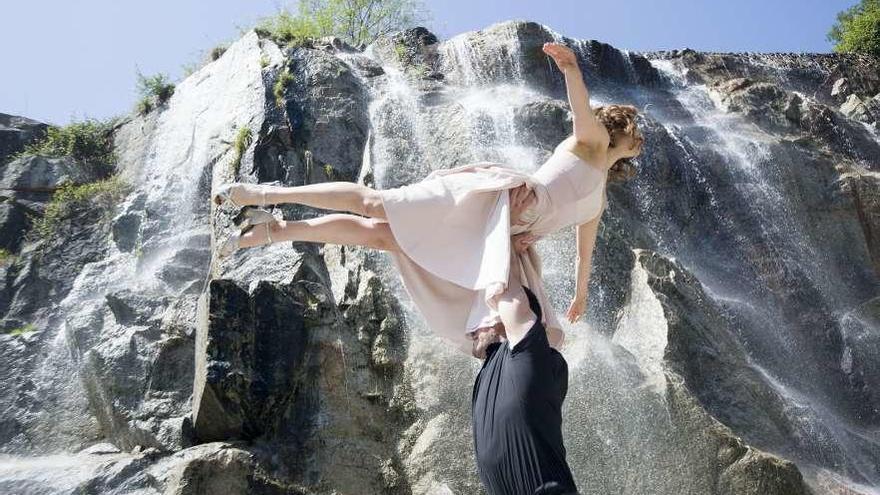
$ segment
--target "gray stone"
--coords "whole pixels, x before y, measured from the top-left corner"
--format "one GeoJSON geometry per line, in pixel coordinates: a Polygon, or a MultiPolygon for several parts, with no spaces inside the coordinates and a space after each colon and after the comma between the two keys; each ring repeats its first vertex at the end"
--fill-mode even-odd
{"type": "Polygon", "coordinates": [[[0,113],[0,164],[8,160],[9,157],[23,150],[26,146],[35,142],[43,138],[46,134],[48,128],[47,124],[31,119],[24,117],[0,113]]]}

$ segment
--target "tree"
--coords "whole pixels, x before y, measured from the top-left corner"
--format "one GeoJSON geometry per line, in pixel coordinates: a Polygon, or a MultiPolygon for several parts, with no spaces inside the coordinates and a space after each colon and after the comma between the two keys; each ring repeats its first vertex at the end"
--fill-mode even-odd
{"type": "Polygon", "coordinates": [[[298,6],[299,12],[297,16],[283,10],[273,18],[263,19],[260,27],[273,34],[279,39],[286,42],[301,40],[306,37],[337,36],[353,46],[366,45],[382,35],[411,27],[426,20],[426,9],[422,8],[420,0],[299,0],[298,6]]]}
{"type": "Polygon", "coordinates": [[[827,40],[837,42],[833,49],[837,52],[857,52],[880,56],[880,0],[861,0],[859,4],[853,6],[848,9],[837,14],[837,21],[827,35],[827,40]]]}

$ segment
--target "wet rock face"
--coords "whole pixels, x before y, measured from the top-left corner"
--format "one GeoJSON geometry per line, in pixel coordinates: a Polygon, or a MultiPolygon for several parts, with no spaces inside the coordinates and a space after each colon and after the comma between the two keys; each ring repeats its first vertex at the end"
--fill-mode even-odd
{"type": "Polygon", "coordinates": [[[199,332],[200,349],[197,366],[203,373],[196,385],[193,416],[196,434],[201,442],[229,439],[254,439],[263,435],[271,436],[275,434],[287,408],[303,384],[299,380],[308,334],[304,319],[304,309],[294,296],[268,283],[260,283],[250,295],[230,281],[216,280],[210,283],[206,296],[207,320],[199,332]]]}
{"type": "Polygon", "coordinates": [[[367,96],[358,77],[349,66],[331,52],[294,47],[287,53],[284,65],[274,76],[276,86],[280,77],[293,77],[289,82],[280,86],[281,92],[275,97],[275,105],[267,114],[267,120],[263,131],[266,135],[258,140],[254,157],[254,170],[261,183],[277,180],[290,185],[337,180],[356,181],[362,160],[369,122],[367,116],[367,96]]]}
{"type": "Polygon", "coordinates": [[[870,255],[873,267],[876,273],[880,274],[880,176],[872,172],[861,172],[853,170],[847,170],[840,177],[836,184],[841,194],[841,200],[850,201],[857,214],[858,222],[866,242],[866,247],[870,255]]]}
{"type": "Polygon", "coordinates": [[[712,87],[720,93],[720,100],[728,111],[740,113],[771,133],[780,134],[794,133],[815,139],[835,152],[856,160],[871,160],[880,154],[880,145],[861,125],[855,125],[825,105],[806,101],[796,93],[786,91],[774,83],[756,81],[746,78],[736,78],[720,82],[712,87]]]}

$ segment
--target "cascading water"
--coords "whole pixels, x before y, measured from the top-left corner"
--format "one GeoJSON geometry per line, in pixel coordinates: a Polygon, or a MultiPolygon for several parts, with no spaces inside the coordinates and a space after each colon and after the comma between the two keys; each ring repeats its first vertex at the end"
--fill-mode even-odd
{"type": "MultiPolygon", "coordinates": [[[[865,297],[858,284],[844,284],[840,262],[823,254],[823,246],[791,218],[804,218],[803,208],[778,184],[785,171],[775,166],[774,138],[722,110],[705,86],[690,85],[662,59],[651,63],[674,84],[671,92],[651,92],[634,85],[612,91],[591,76],[594,63],[585,41],[575,40],[572,45],[586,63],[584,68],[593,106],[618,102],[623,95],[643,109],[655,104],[661,111],[656,113],[673,147],[670,151],[687,167],[689,193],[705,196],[716,232],[693,237],[674,231],[653,197],[651,185],[637,180],[631,189],[640,216],[659,253],[677,259],[702,281],[705,291],[722,307],[730,307],[749,324],[737,329],[754,368],[785,401],[786,417],[795,439],[788,445],[774,445],[749,436],[749,431],[735,431],[757,447],[796,459],[814,485],[816,473],[872,494],[869,486],[880,485],[877,470],[877,438],[866,429],[854,425],[833,408],[832,381],[822,379],[821,370],[806,370],[798,364],[814,352],[798,329],[801,324],[767,298],[760,279],[748,279],[750,257],[733,254],[759,244],[767,262],[775,263],[785,283],[807,285],[825,308],[852,307],[865,297]],[[663,114],[671,94],[688,114],[678,121],[663,114]],[[721,208],[734,203],[726,195],[734,193],[745,207],[732,213],[721,208]],[[704,166],[707,159],[724,164],[722,169],[704,166]]],[[[663,373],[667,322],[638,265],[631,275],[630,299],[616,328],[601,328],[589,320],[567,326],[569,340],[564,353],[571,370],[564,425],[569,461],[584,493],[709,493],[710,448],[693,444],[672,421],[664,392],[668,375],[663,373]]],[[[546,98],[523,77],[517,43],[509,43],[498,60],[487,60],[464,34],[441,43],[438,50],[445,75],[444,96],[450,107],[463,110],[444,126],[454,125],[466,148],[467,158],[497,160],[524,171],[535,170],[543,157],[533,144],[516,137],[514,109],[546,98]]],[[[410,302],[409,319],[415,333],[408,362],[426,424],[442,423],[454,435],[427,439],[436,431],[426,426],[419,440],[449,454],[434,454],[435,471],[456,479],[442,489],[465,494],[473,473],[455,466],[460,447],[469,445],[469,395],[478,365],[445,350],[444,345],[428,333],[410,302]]],[[[423,162],[415,169],[404,166],[393,150],[400,147],[400,135],[384,131],[408,125],[418,129],[406,148],[420,150],[428,160],[441,135],[452,131],[437,129],[436,106],[421,105],[420,91],[395,67],[367,53],[384,68],[386,76],[369,81],[373,92],[371,165],[379,188],[393,187],[419,179],[433,169],[458,163],[423,162]],[[400,170],[418,170],[418,175],[398,176],[400,170]]],[[[574,232],[560,232],[537,246],[545,265],[545,284],[556,308],[566,307],[574,287],[570,278],[574,261],[574,232]]],[[[384,277],[402,301],[409,301],[386,257],[384,277]]],[[[621,54],[626,79],[638,80],[628,52],[621,54]]],[[[762,72],[786,73],[762,57],[762,72]]],[[[641,157],[643,167],[650,167],[651,157],[641,157]]],[[[592,297],[602,299],[601,286],[592,297]]],[[[557,42],[563,37],[548,30],[557,42]]]]}
{"type": "MultiPolygon", "coordinates": [[[[840,325],[841,308],[852,308],[867,299],[863,289],[873,281],[853,282],[849,268],[830,255],[834,251],[824,238],[814,236],[801,221],[810,217],[797,197],[792,198],[792,191],[782,189],[787,175],[802,172],[773,147],[776,141],[739,117],[725,113],[706,86],[684,84],[684,72],[674,70],[666,60],[652,60],[653,65],[668,75],[675,84],[672,93],[693,120],[689,125],[663,124],[667,132],[679,142],[687,142],[688,164],[698,167],[694,173],[715,175],[701,182],[709,195],[728,194],[735,197],[713,202],[710,213],[722,231],[728,230],[730,240],[721,260],[704,247],[717,245],[712,239],[717,233],[708,231],[702,245],[682,243],[667,239],[676,248],[670,253],[680,257],[712,295],[728,302],[734,301],[738,311],[751,316],[749,324],[739,328],[742,342],[748,350],[754,366],[788,403],[790,427],[795,431],[793,446],[765,445],[745,431],[739,433],[763,449],[783,451],[787,456],[804,462],[802,469],[811,467],[840,468],[858,482],[879,487],[880,439],[855,424],[837,404],[843,397],[835,392],[835,382],[822,374],[821,368],[802,365],[812,362],[818,346],[801,329],[809,323],[792,314],[791,307],[798,301],[772,296],[763,286],[781,281],[757,277],[751,281],[740,275],[754,271],[749,253],[757,244],[766,250],[764,261],[775,264],[772,274],[781,274],[784,290],[805,290],[813,299],[807,303],[835,312],[827,317],[840,325]],[[704,166],[709,152],[721,155],[724,169],[704,166]],[[719,191],[712,187],[728,181],[735,185],[719,191]],[[737,204],[749,206],[735,211],[724,207],[737,204]]],[[[635,184],[649,195],[650,185],[635,184]]],[[[650,220],[663,223],[662,217],[650,220]]]]}
{"type": "MultiPolygon", "coordinates": [[[[665,344],[665,320],[643,278],[634,275],[633,302],[613,341],[594,329],[588,320],[567,326],[568,344],[564,353],[570,367],[570,388],[566,404],[564,429],[569,460],[582,493],[706,493],[711,490],[711,450],[681,437],[669,416],[663,390],[666,381],[660,361],[665,344]],[[632,355],[619,346],[629,347],[632,355]]],[[[516,137],[514,109],[547,99],[528,84],[517,67],[503,66],[503,61],[483,59],[470,48],[469,40],[463,35],[440,44],[441,61],[451,74],[443,95],[453,111],[420,104],[420,92],[394,64],[385,63],[369,50],[363,55],[341,54],[343,58],[369,56],[382,65],[385,75],[368,80],[373,94],[370,114],[373,130],[367,155],[377,188],[384,189],[417,180],[436,168],[458,164],[430,162],[431,149],[442,145],[442,136],[453,132],[465,144],[460,164],[472,160],[495,160],[524,171],[535,171],[547,153],[516,137]],[[480,74],[499,65],[508,69],[511,77],[499,83],[486,83],[480,74]],[[410,154],[397,155],[395,149],[419,150],[424,160],[415,168],[408,167],[410,154]],[[398,129],[409,126],[419,131],[404,133],[411,141],[401,147],[398,129]],[[455,118],[438,124],[436,113],[455,114],[455,118]],[[458,126],[452,132],[438,126],[458,126]]],[[[473,462],[461,463],[464,450],[472,460],[472,441],[470,435],[470,393],[480,363],[450,350],[444,343],[429,333],[403,288],[388,256],[380,256],[384,279],[407,308],[411,339],[407,365],[422,415],[409,459],[414,488],[421,493],[471,493],[476,487],[473,462]]],[[[538,249],[545,264],[546,287],[556,305],[567,304],[573,289],[570,278],[575,250],[573,230],[550,236],[538,249]]],[[[506,51],[511,60],[518,60],[517,43],[510,43],[506,51]]],[[[594,101],[604,101],[601,95],[594,95],[594,101]]]]}
{"type": "MultiPolygon", "coordinates": [[[[812,226],[833,193],[823,189],[812,198],[800,191],[800,176],[831,188],[838,176],[803,159],[788,137],[780,138],[730,111],[716,87],[689,82],[686,71],[665,57],[643,57],[590,40],[571,40],[538,24],[511,22],[441,42],[434,48],[442,78],[419,77],[386,46],[372,45],[364,52],[334,50],[369,92],[368,114],[370,127],[360,175],[381,190],[418,181],[433,170],[487,159],[524,171],[535,171],[563,135],[566,102],[555,63],[533,50],[545,41],[564,41],[578,53],[594,105],[633,102],[645,113],[646,153],[637,160],[641,172],[628,184],[611,187],[598,247],[588,315],[566,328],[569,390],[563,413],[567,456],[582,493],[706,494],[722,492],[770,464],[730,455],[744,451],[728,430],[755,448],[793,460],[815,489],[847,487],[861,494],[880,494],[880,441],[869,397],[874,382],[859,388],[853,377],[875,376],[877,320],[869,304],[877,281],[864,260],[828,240],[839,233],[830,222],[812,226]],[[644,83],[646,77],[665,81],[655,87],[644,83]]],[[[189,407],[192,347],[177,348],[183,359],[158,360],[167,336],[156,321],[196,317],[186,304],[200,292],[210,261],[207,189],[233,177],[231,154],[239,129],[248,126],[283,177],[300,177],[295,154],[327,162],[309,140],[308,118],[340,89],[303,76],[296,91],[287,91],[285,112],[305,109],[284,122],[263,116],[278,102],[267,84],[284,63],[308,77],[310,70],[335,70],[325,54],[287,52],[249,32],[212,63],[181,83],[162,112],[120,129],[123,168],[136,188],[121,206],[122,215],[137,219],[139,248],[131,252],[108,241],[108,256],[84,267],[57,312],[62,321],[46,338],[26,399],[46,416],[27,450],[8,443],[0,460],[0,492],[65,493],[104,477],[124,485],[135,471],[148,487],[190,451],[178,444],[189,407]],[[124,452],[152,444],[176,453],[155,462],[124,452]],[[101,434],[114,443],[71,455],[101,434]],[[184,378],[153,391],[156,382],[176,373],[184,378]],[[300,109],[298,97],[313,98],[300,109]],[[173,312],[171,300],[184,306],[173,312]]],[[[405,309],[409,344],[401,388],[412,388],[419,417],[407,431],[394,431],[407,485],[415,493],[471,494],[480,492],[473,456],[470,415],[471,390],[480,362],[454,351],[426,328],[386,253],[375,252],[380,277],[405,309]]],[[[807,101],[829,71],[826,59],[745,54],[739,59],[740,73],[772,79],[807,101]]],[[[561,322],[574,289],[575,239],[573,229],[552,234],[538,244],[548,294],[561,322]]],[[[359,343],[345,348],[338,338],[341,398],[355,394],[359,343]]],[[[252,281],[261,279],[256,257],[238,270],[252,281]]],[[[313,371],[332,388],[333,374],[318,366],[313,371]]],[[[316,481],[326,466],[313,465],[307,476],[316,481]]],[[[351,419],[351,401],[339,416],[340,424],[351,419]]],[[[343,280],[337,288],[340,301],[348,289],[343,280]]],[[[340,138],[362,129],[343,128],[340,138]]],[[[330,404],[321,415],[337,415],[330,404]]]]}
{"type": "MultiPolygon", "coordinates": [[[[59,305],[61,324],[53,329],[53,342],[44,363],[33,376],[35,389],[45,397],[56,397],[40,407],[52,416],[45,419],[46,439],[40,439],[39,450],[50,454],[37,458],[0,458],[0,487],[13,491],[61,493],[89,477],[115,459],[77,458],[64,451],[78,447],[66,438],[73,429],[81,446],[94,441],[99,433],[83,432],[83,424],[94,420],[92,409],[106,431],[118,428],[114,416],[116,407],[136,409],[140,406],[121,402],[113,390],[90,389],[91,374],[106,373],[113,387],[133,387],[144,390],[150,370],[144,370],[145,363],[111,369],[104,368],[124,363],[107,363],[107,356],[126,351],[110,348],[125,340],[130,347],[151,347],[156,339],[147,326],[117,324],[105,298],[109,294],[127,290],[157,302],[202,288],[210,259],[210,235],[209,206],[199,200],[210,185],[212,166],[228,153],[238,127],[260,125],[265,101],[261,64],[262,49],[254,32],[231,45],[223,58],[200,70],[179,84],[155,123],[151,141],[144,146],[143,155],[124,155],[118,167],[129,172],[128,179],[135,187],[119,208],[123,213],[140,217],[140,251],[120,251],[110,238],[108,257],[83,267],[66,298],[59,305]],[[78,355],[84,340],[94,343],[87,353],[78,355]],[[114,338],[101,343],[102,332],[113,333],[114,338]],[[174,262],[180,255],[188,257],[185,265],[174,262]],[[129,338],[120,340],[119,332],[126,332],[129,338]]],[[[147,446],[162,441],[155,438],[164,434],[147,418],[129,433],[147,446]]],[[[170,416],[187,413],[171,403],[163,408],[170,416]]],[[[264,55],[271,60],[279,60],[279,50],[264,55]]],[[[131,132],[138,140],[143,131],[139,127],[131,132]]]]}

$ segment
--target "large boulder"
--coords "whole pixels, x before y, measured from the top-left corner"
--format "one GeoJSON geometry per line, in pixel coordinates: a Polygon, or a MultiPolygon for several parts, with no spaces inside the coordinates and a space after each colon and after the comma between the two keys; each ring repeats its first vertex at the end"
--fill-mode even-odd
{"type": "Polygon", "coordinates": [[[43,138],[46,135],[49,125],[44,123],[31,119],[25,117],[0,113],[0,164],[8,160],[9,157],[25,149],[26,146],[35,142],[43,138]]]}

